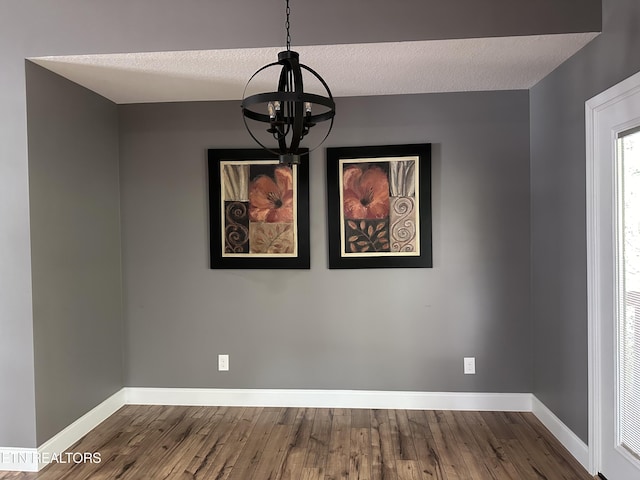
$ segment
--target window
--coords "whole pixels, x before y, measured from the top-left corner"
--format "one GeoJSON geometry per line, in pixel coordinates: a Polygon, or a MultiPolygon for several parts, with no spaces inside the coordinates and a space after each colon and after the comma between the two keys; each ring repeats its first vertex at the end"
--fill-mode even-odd
{"type": "Polygon", "coordinates": [[[618,171],[618,246],[617,250],[618,300],[617,331],[618,381],[619,389],[617,402],[618,414],[618,444],[640,460],[640,128],[621,133],[618,137],[617,151],[618,171]]]}

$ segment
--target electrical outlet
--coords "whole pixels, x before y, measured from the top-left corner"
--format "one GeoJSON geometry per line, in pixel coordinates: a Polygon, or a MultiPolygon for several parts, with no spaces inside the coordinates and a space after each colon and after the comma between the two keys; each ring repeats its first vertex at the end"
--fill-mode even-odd
{"type": "Polygon", "coordinates": [[[222,354],[218,355],[218,370],[221,371],[228,371],[229,369],[229,355],[227,354],[222,354]]]}
{"type": "Polygon", "coordinates": [[[475,366],[475,357],[464,357],[464,374],[474,374],[476,373],[475,366]]]}

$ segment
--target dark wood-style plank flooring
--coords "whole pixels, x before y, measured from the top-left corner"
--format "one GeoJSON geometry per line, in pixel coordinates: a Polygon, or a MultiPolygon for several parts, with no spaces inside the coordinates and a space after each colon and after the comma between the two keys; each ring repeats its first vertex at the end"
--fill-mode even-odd
{"type": "Polygon", "coordinates": [[[100,453],[101,463],[55,463],[38,473],[0,473],[0,479],[49,480],[346,480],[594,480],[531,413],[335,409],[150,406],[125,406],[70,448],[69,452],[100,453]]]}

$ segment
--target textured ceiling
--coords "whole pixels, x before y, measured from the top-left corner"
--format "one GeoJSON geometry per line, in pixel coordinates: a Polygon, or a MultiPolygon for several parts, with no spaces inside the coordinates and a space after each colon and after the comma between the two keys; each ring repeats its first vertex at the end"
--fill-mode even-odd
{"type": "MultiPolygon", "coordinates": [[[[595,37],[597,33],[574,33],[568,34],[488,38],[294,47],[300,54],[301,62],[313,68],[328,82],[335,97],[351,96],[521,89],[529,89],[595,37]]],[[[239,49],[45,57],[30,58],[36,63],[96,92],[116,103],[135,103],[241,99],[248,78],[260,67],[276,60],[279,48],[247,48],[239,49]]],[[[271,79],[263,83],[256,83],[256,90],[273,91],[275,80],[271,79]]]]}

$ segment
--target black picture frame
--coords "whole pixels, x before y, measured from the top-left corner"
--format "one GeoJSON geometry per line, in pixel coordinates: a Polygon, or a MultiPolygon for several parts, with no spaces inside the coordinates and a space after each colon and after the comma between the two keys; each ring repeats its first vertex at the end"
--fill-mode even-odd
{"type": "Polygon", "coordinates": [[[279,156],[262,149],[208,149],[210,269],[310,269],[309,228],[309,179],[308,154],[301,155],[301,164],[292,166],[279,165],[279,156]],[[269,177],[261,185],[269,185],[277,183],[283,178],[282,199],[276,198],[271,209],[260,209],[254,204],[249,202],[249,191],[255,192],[258,184],[254,183],[258,177],[269,177]],[[253,225],[262,228],[283,226],[287,230],[286,235],[276,231],[276,238],[282,234],[288,242],[287,246],[296,251],[284,253],[254,252],[252,245],[263,247],[266,243],[258,241],[267,237],[268,229],[261,237],[253,232],[261,233],[259,229],[249,230],[253,225]],[[235,190],[239,196],[237,203],[247,217],[240,216],[239,224],[230,220],[228,208],[232,207],[229,200],[225,207],[225,196],[234,196],[228,192],[235,190]],[[230,242],[228,233],[246,225],[247,245],[242,244],[243,240],[230,242]],[[293,208],[292,234],[286,225],[278,222],[284,215],[287,208],[293,208]],[[229,172],[233,173],[242,171],[243,179],[237,183],[229,179],[229,172]],[[255,217],[260,217],[261,221],[251,222],[249,216],[251,211],[255,217]],[[223,170],[229,169],[228,165],[239,165],[235,170],[223,170]],[[282,168],[291,168],[291,177],[286,172],[282,168]],[[288,188],[288,181],[292,182],[291,189],[288,188]]]}
{"type": "Polygon", "coordinates": [[[329,269],[392,268],[429,268],[433,266],[432,251],[431,174],[431,144],[394,145],[327,148],[327,186],[329,262],[329,269]],[[399,230],[401,217],[399,211],[408,212],[408,222],[403,235],[399,230]],[[411,237],[411,220],[415,225],[415,236],[411,237]],[[385,197],[385,175],[388,189],[385,197]],[[415,188],[412,198],[410,188],[415,188]],[[402,203],[410,205],[400,208],[402,203]],[[388,199],[388,207],[383,206],[388,199]],[[383,216],[386,207],[388,214],[383,216]]]}

